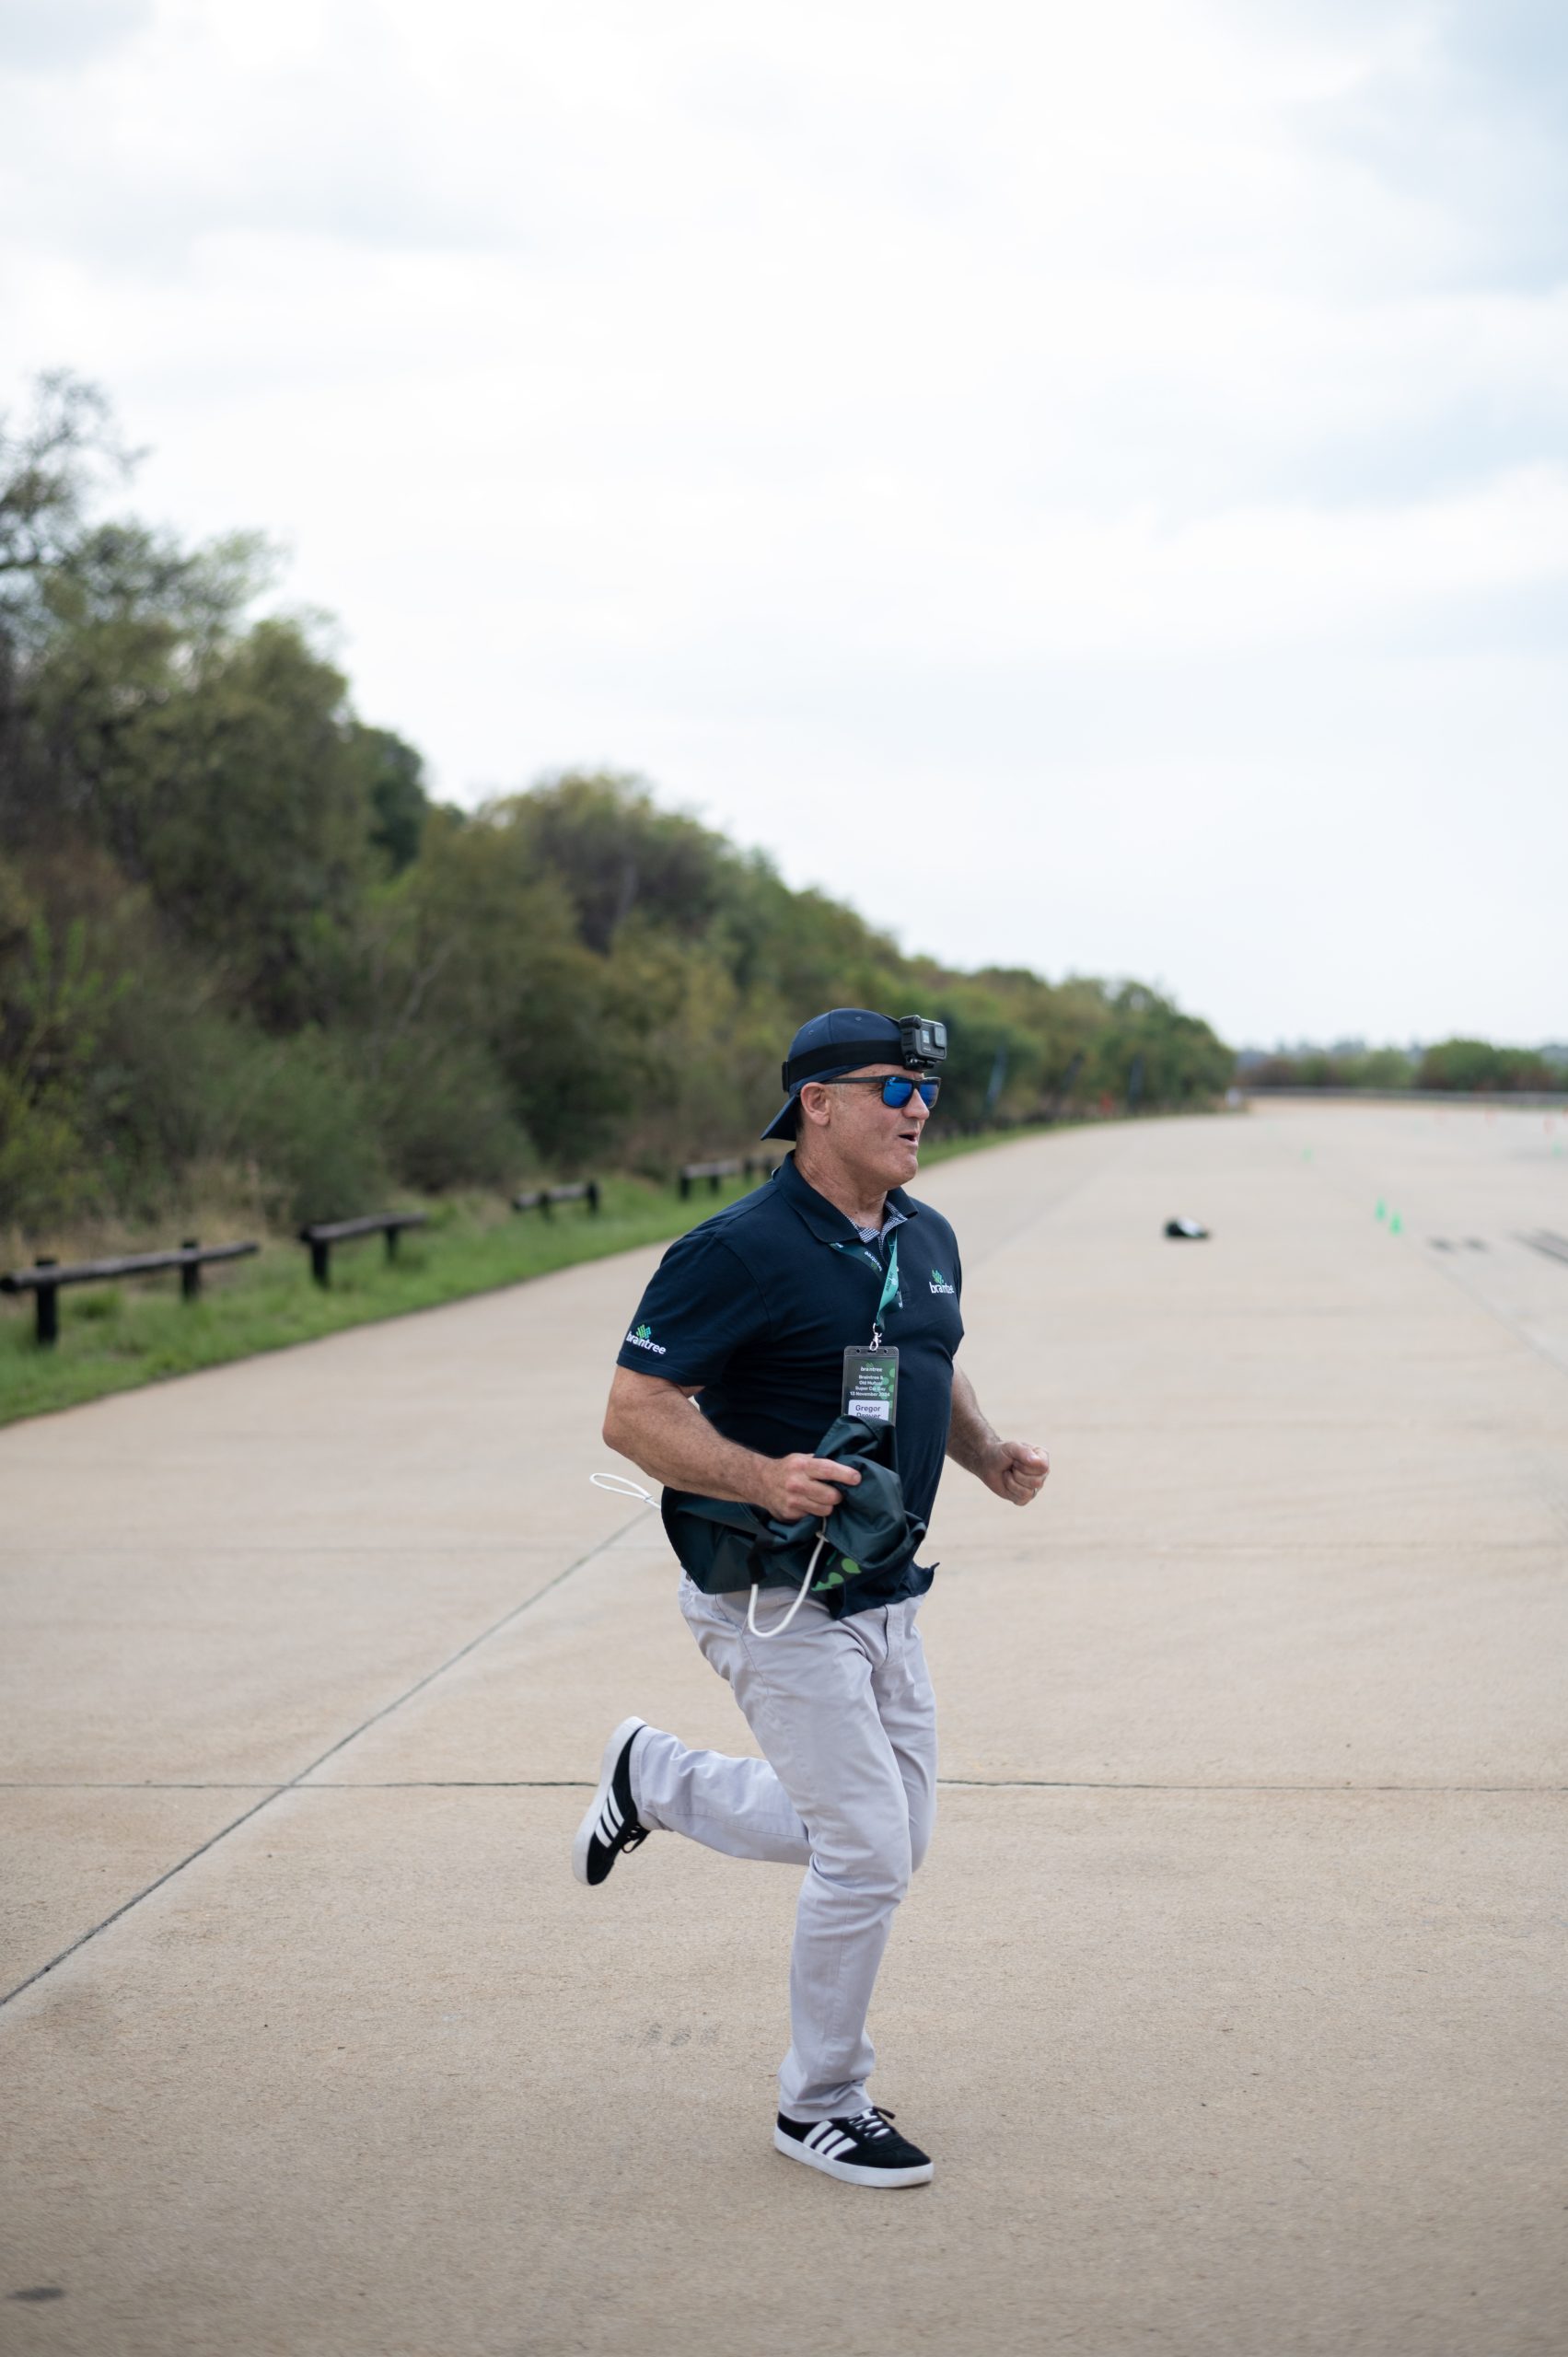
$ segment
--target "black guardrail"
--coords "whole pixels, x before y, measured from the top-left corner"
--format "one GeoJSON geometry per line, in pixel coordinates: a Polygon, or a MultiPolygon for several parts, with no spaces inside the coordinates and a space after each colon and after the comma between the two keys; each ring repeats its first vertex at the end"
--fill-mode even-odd
{"type": "Polygon", "coordinates": [[[14,1295],[32,1292],[35,1297],[36,1340],[40,1345],[52,1345],[59,1337],[58,1293],[64,1286],[179,1270],[181,1276],[181,1298],[188,1303],[200,1297],[202,1267],[212,1263],[249,1256],[261,1249],[256,1240],[203,1247],[197,1239],[187,1239],[179,1248],[65,1264],[42,1255],[31,1267],[0,1275],[0,1291],[14,1295]]]}
{"type": "Polygon", "coordinates": [[[550,1217],[554,1204],[582,1201],[590,1214],[597,1214],[601,1207],[600,1189],[598,1180],[589,1179],[586,1181],[524,1190],[512,1197],[512,1209],[520,1213],[538,1209],[544,1217],[550,1217]]]}
{"type": "Polygon", "coordinates": [[[317,1283],[324,1287],[331,1285],[330,1255],[333,1246],[381,1233],[385,1239],[387,1261],[395,1261],[400,1233],[426,1224],[429,1216],[426,1213],[396,1213],[368,1215],[331,1223],[317,1223],[300,1228],[297,1238],[310,1249],[312,1276],[317,1283]]]}
{"type": "Polygon", "coordinates": [[[708,1180],[712,1193],[718,1193],[724,1179],[729,1177],[765,1177],[774,1169],[782,1156],[749,1155],[694,1162],[682,1167],[678,1175],[679,1192],[682,1200],[689,1199],[694,1185],[703,1180],[708,1180]]]}
{"type": "MultiPolygon", "coordinates": [[[[58,1293],[64,1286],[179,1269],[181,1274],[181,1295],[187,1302],[200,1297],[202,1266],[254,1254],[261,1248],[256,1240],[204,1247],[190,1238],[177,1249],[66,1264],[41,1255],[32,1266],[0,1276],[0,1293],[35,1295],[37,1339],[41,1345],[56,1341],[59,1329],[58,1293]]],[[[388,1262],[395,1261],[401,1234],[428,1225],[427,1212],[399,1212],[309,1224],[297,1230],[297,1240],[309,1249],[312,1279],[324,1288],[331,1285],[331,1254],[335,1246],[381,1235],[388,1262]]],[[[680,1197],[689,1200],[694,1186],[706,1179],[715,1194],[726,1177],[766,1177],[781,1157],[764,1154],[699,1161],[682,1167],[678,1176],[680,1197]]],[[[603,1207],[600,1181],[589,1179],[519,1191],[511,1198],[513,1210],[551,1216],[554,1206],[581,1202],[591,1216],[603,1207]]]]}

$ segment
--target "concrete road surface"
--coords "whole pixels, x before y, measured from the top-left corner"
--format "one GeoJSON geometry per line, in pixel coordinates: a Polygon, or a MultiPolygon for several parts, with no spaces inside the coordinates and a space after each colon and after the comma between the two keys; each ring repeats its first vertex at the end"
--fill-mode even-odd
{"type": "Polygon", "coordinates": [[[943,1710],[944,1783],[935,1848],[895,1930],[876,2005],[877,2095],[938,2160],[929,2189],[872,2195],[792,2167],[770,2145],[796,1875],[656,1838],[592,1895],[571,1879],[567,1850],[608,1727],[629,1710],[737,1750],[747,1731],[680,1625],[656,1521],[588,1487],[610,1358],[653,1255],[641,1254],[64,1414],[0,1434],[4,1522],[5,2131],[0,2349],[84,2357],[731,2357],[1073,2351],[1101,2357],[1558,2357],[1568,2345],[1563,1864],[1568,1629],[1568,1123],[1533,1113],[1284,1108],[1044,1137],[938,1167],[925,1184],[965,1243],[967,1362],[999,1427],[1053,1451],[1046,1500],[1019,1514],[950,1471],[932,1541],[943,1567],[923,1618],[943,1710]],[[1164,1241],[1167,1215],[1206,1219],[1211,1242],[1164,1241]]]}

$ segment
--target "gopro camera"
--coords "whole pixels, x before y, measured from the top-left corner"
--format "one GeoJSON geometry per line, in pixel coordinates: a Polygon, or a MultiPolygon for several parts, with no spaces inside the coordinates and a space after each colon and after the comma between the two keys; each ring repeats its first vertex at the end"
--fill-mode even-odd
{"type": "Polygon", "coordinates": [[[945,1024],[935,1019],[912,1016],[899,1020],[901,1058],[906,1066],[934,1066],[947,1060],[947,1036],[945,1024]]]}

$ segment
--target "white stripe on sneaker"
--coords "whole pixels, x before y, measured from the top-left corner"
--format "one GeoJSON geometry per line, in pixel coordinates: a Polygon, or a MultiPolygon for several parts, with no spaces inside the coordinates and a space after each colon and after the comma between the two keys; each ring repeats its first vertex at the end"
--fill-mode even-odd
{"type": "Polygon", "coordinates": [[[600,1884],[614,1864],[623,1842],[628,1846],[642,1840],[649,1829],[640,1826],[633,1807],[620,1800],[614,1790],[614,1776],[631,1746],[646,1724],[634,1716],[622,1721],[611,1733],[601,1754],[599,1782],[575,1835],[572,1856],[574,1875],[581,1884],[600,1884]]]}

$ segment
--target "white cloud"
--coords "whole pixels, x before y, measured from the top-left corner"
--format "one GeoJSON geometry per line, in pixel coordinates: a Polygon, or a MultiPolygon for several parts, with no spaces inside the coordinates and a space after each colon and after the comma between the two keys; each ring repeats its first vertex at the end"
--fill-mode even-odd
{"type": "Polygon", "coordinates": [[[1109,0],[1094,11],[977,6],[578,6],[167,0],[142,36],[0,84],[8,122],[0,200],[30,223],[0,274],[6,374],[67,360],[114,389],[133,436],[157,444],[143,498],[192,529],[255,522],[295,543],[290,591],[340,611],[362,708],[413,736],[459,796],[579,758],[645,768],[667,787],[942,954],[1156,972],[1235,1033],[1479,1028],[1561,1036],[1551,866],[1562,863],[1563,681],[1554,637],[1568,575],[1568,301],[1532,211],[1553,169],[1540,20],[1508,0],[1490,44],[1435,0],[1295,8],[1260,0],[1109,0]]]}
{"type": "Polygon", "coordinates": [[[101,51],[123,41],[145,28],[153,15],[153,0],[0,0],[0,58],[16,73],[49,74],[77,67],[101,51]]]}

